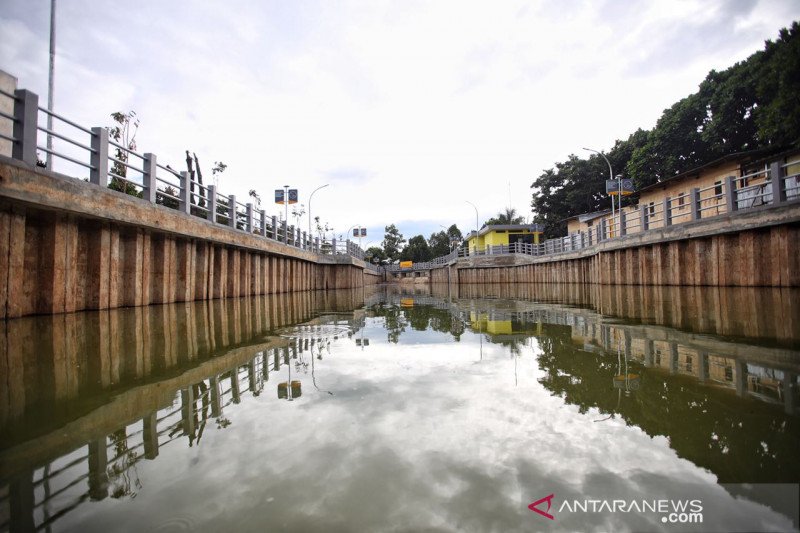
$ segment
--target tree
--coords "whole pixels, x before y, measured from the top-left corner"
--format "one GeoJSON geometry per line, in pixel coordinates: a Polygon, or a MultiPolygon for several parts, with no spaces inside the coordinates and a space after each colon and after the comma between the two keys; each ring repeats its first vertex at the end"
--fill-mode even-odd
{"type": "Polygon", "coordinates": [[[365,252],[365,260],[372,262],[374,258],[377,258],[379,264],[382,264],[387,258],[382,248],[375,246],[373,246],[368,248],[365,252]]]}
{"type": "Polygon", "coordinates": [[[403,246],[407,242],[394,224],[391,224],[385,227],[385,235],[382,244],[385,255],[389,261],[396,261],[400,256],[400,252],[403,246]]]}
{"type": "Polygon", "coordinates": [[[427,241],[422,235],[418,235],[409,239],[408,244],[400,253],[400,259],[405,261],[422,262],[429,261],[432,257],[431,251],[427,241]]]}
{"type": "Polygon", "coordinates": [[[517,215],[516,209],[508,206],[504,211],[499,213],[495,216],[484,222],[483,227],[490,225],[498,225],[521,224],[525,222],[525,217],[517,215]]]}
{"type": "MultiPolygon", "coordinates": [[[[614,147],[606,153],[615,174],[622,173],[624,177],[632,179],[637,190],[736,152],[758,149],[777,149],[794,145],[800,140],[800,100],[796,97],[800,90],[800,23],[796,22],[788,29],[782,29],[776,42],[766,41],[764,50],[752,54],[748,59],[720,72],[713,70],[709,72],[696,93],[686,96],[664,111],[652,130],[638,130],[627,139],[616,141],[614,147]]],[[[604,180],[608,178],[608,168],[601,156],[593,155],[585,160],[571,154],[568,159],[543,172],[531,185],[534,221],[543,225],[546,237],[564,235],[566,228],[565,219],[574,215],[606,209],[612,204],[605,193],[604,180]]],[[[623,199],[623,205],[637,203],[638,193],[623,199]]]]}
{"type": "Polygon", "coordinates": [[[112,165],[111,172],[116,175],[112,177],[108,187],[113,190],[123,192],[127,194],[142,197],[142,193],[132,184],[126,181],[128,168],[126,164],[129,158],[129,151],[135,151],[137,147],[135,139],[140,123],[134,110],[127,112],[114,112],[110,116],[117,124],[108,129],[109,139],[125,148],[115,147],[114,154],[115,160],[112,165]]]}
{"type": "Polygon", "coordinates": [[[450,237],[443,231],[432,233],[428,241],[431,257],[440,257],[446,255],[450,252],[450,237]]]}

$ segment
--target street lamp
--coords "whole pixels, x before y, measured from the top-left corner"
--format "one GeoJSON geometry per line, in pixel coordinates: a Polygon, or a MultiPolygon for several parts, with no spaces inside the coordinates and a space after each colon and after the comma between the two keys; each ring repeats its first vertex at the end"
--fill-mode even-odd
{"type": "Polygon", "coordinates": [[[469,201],[464,201],[467,203],[471,205],[475,210],[476,217],[475,234],[475,243],[474,245],[475,251],[477,254],[478,234],[478,210],[476,206],[471,202],[469,201]]]}
{"type": "Polygon", "coordinates": [[[328,183],[317,188],[310,194],[308,202],[309,203],[308,210],[308,229],[309,239],[310,239],[312,234],[311,227],[311,200],[313,197],[314,193],[315,193],[319,190],[328,186],[330,185],[328,183]]]}
{"type": "MultiPolygon", "coordinates": [[[[589,151],[594,152],[600,155],[605,160],[608,165],[609,169],[609,180],[614,181],[613,171],[610,163],[606,156],[602,152],[589,148],[584,147],[583,149],[589,151]]],[[[615,220],[614,199],[612,194],[612,224],[615,220]]],[[[621,179],[620,182],[620,191],[619,195],[620,197],[619,204],[621,210],[621,179]]]]}

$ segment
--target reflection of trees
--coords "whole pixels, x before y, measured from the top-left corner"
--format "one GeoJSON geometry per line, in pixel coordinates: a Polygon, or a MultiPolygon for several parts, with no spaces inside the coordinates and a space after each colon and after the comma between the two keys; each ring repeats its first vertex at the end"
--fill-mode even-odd
{"type": "Polygon", "coordinates": [[[139,456],[135,451],[128,448],[126,428],[124,427],[108,436],[109,440],[113,445],[114,457],[108,464],[106,469],[109,482],[111,485],[111,496],[118,499],[126,496],[135,497],[138,491],[142,486],[136,466],[139,456]]]}
{"type": "Polygon", "coordinates": [[[374,316],[384,318],[384,326],[388,333],[387,340],[392,343],[397,343],[401,333],[405,332],[405,328],[406,324],[405,317],[399,306],[387,304],[375,304],[370,310],[374,316]]]}
{"type": "Polygon", "coordinates": [[[376,304],[370,308],[372,315],[384,318],[384,327],[388,330],[388,342],[397,343],[401,333],[405,332],[408,324],[414,331],[423,331],[429,330],[452,334],[454,341],[460,341],[461,337],[465,330],[464,321],[447,309],[442,309],[429,305],[417,305],[402,308],[396,305],[386,304],[376,304]]]}
{"type": "Polygon", "coordinates": [[[593,408],[603,414],[620,416],[627,424],[637,426],[651,436],[664,435],[679,455],[715,473],[722,482],[793,482],[800,478],[800,466],[795,459],[796,450],[800,448],[800,424],[797,419],[766,403],[736,396],[732,391],[710,387],[689,376],[667,374],[655,369],[646,369],[640,363],[628,361],[629,371],[643,375],[641,388],[621,398],[613,383],[614,376],[619,372],[617,358],[597,353],[588,353],[575,346],[571,338],[572,330],[570,326],[546,324],[537,339],[542,352],[538,359],[539,366],[546,374],[540,381],[547,389],[584,413],[593,408]]]}

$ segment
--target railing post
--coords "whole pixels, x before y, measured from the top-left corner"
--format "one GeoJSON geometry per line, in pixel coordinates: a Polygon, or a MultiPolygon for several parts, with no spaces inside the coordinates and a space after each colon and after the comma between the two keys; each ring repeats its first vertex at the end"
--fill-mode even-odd
{"type": "Polygon", "coordinates": [[[188,172],[182,171],[180,174],[180,205],[179,210],[187,214],[191,213],[190,185],[190,177],[188,172]]]}
{"type": "Polygon", "coordinates": [[[626,214],[624,210],[620,209],[619,214],[620,215],[618,232],[619,236],[624,236],[627,234],[626,227],[626,214]]]}
{"type": "Polygon", "coordinates": [[[299,228],[295,228],[296,235],[295,244],[298,247],[302,248],[302,239],[301,241],[302,234],[301,230],[299,228]]]}
{"type": "Polygon", "coordinates": [[[208,199],[207,204],[207,219],[213,223],[216,223],[217,202],[217,198],[215,186],[211,185],[207,187],[207,195],[208,199]]]}
{"type": "Polygon", "coordinates": [[[235,195],[231,195],[228,197],[229,203],[228,209],[229,221],[229,226],[235,229],[237,228],[236,211],[236,199],[235,195]]]}
{"type": "Polygon", "coordinates": [[[648,206],[642,204],[640,214],[640,223],[642,231],[646,231],[649,229],[648,224],[649,226],[648,217],[648,206]]]}
{"type": "Polygon", "coordinates": [[[92,149],[90,157],[90,182],[103,187],[108,187],[108,150],[109,146],[108,137],[108,131],[104,128],[93,126],[90,145],[92,149]]]}
{"type": "Polygon", "coordinates": [[[738,207],[736,199],[735,180],[736,182],[735,176],[727,176],[725,179],[725,188],[724,192],[727,211],[728,213],[732,213],[736,211],[738,207]]]}
{"type": "Polygon", "coordinates": [[[335,255],[336,253],[336,241],[335,236],[332,240],[332,255],[335,255]]]}
{"type": "Polygon", "coordinates": [[[671,207],[670,197],[666,196],[663,200],[663,209],[664,223],[664,227],[672,226],[671,207]]]}
{"type": "Polygon", "coordinates": [[[266,214],[265,210],[260,210],[260,234],[262,237],[266,237],[266,214]]]}
{"type": "Polygon", "coordinates": [[[600,224],[598,227],[598,242],[602,240],[605,240],[606,236],[606,219],[601,219],[600,224]]]}
{"type": "Polygon", "coordinates": [[[773,205],[778,205],[787,201],[786,192],[783,186],[783,183],[785,175],[784,169],[779,160],[770,164],[770,181],[772,188],[773,205]]]}
{"type": "Polygon", "coordinates": [[[691,189],[689,197],[690,203],[691,220],[698,220],[701,218],[700,203],[700,193],[698,188],[691,189]]]}
{"type": "Polygon", "coordinates": [[[306,250],[308,249],[308,246],[307,235],[306,231],[303,231],[302,234],[301,247],[306,250]]]}
{"type": "Polygon", "coordinates": [[[13,136],[16,140],[13,142],[12,157],[22,161],[31,166],[37,166],[37,153],[38,95],[27,90],[20,89],[15,91],[14,111],[13,136]]]}
{"type": "Polygon", "coordinates": [[[252,203],[246,203],[247,228],[247,232],[251,234],[253,233],[253,207],[252,203]]]}
{"type": "Polygon", "coordinates": [[[288,224],[286,220],[282,220],[283,232],[283,243],[288,245],[288,224]]]}
{"type": "Polygon", "coordinates": [[[157,181],[156,177],[157,173],[157,158],[155,154],[149,153],[144,153],[143,172],[143,184],[144,188],[143,193],[143,199],[151,203],[155,203],[156,199],[157,181]]]}
{"type": "Polygon", "coordinates": [[[272,236],[271,238],[277,241],[278,240],[277,223],[277,217],[272,215],[271,220],[271,226],[272,230],[271,232],[272,236]]]}

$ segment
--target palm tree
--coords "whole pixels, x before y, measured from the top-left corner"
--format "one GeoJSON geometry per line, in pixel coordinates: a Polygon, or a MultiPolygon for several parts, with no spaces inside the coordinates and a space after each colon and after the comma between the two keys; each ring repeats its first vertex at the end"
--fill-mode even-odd
{"type": "Polygon", "coordinates": [[[494,217],[485,222],[483,226],[490,225],[499,225],[520,224],[524,223],[525,219],[523,216],[518,216],[515,208],[511,207],[507,207],[504,212],[500,212],[494,217]]]}

